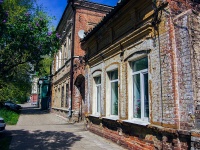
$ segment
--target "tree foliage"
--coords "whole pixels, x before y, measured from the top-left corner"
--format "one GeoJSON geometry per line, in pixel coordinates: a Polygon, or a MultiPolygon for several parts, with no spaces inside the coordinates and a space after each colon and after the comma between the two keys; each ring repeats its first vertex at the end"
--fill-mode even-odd
{"type": "Polygon", "coordinates": [[[25,94],[30,87],[29,74],[32,70],[32,65],[39,70],[38,66],[41,65],[42,60],[41,56],[45,55],[52,56],[60,46],[59,35],[54,31],[49,30],[50,18],[44,13],[40,7],[33,7],[33,0],[0,0],[0,100],[7,95],[11,97],[14,95],[16,96],[20,91],[27,91],[21,95],[25,94]],[[8,90],[12,88],[12,90],[8,90]]]}
{"type": "MultiPolygon", "coordinates": [[[[1,37],[0,46],[1,44],[0,57],[1,55],[0,64],[1,69],[0,72],[0,76],[2,75],[9,74],[9,72],[13,70],[17,66],[28,62],[32,64],[36,64],[41,60],[40,56],[43,55],[50,54],[54,53],[57,49],[59,45],[59,40],[58,36],[59,35],[54,32],[50,32],[48,29],[49,21],[45,14],[46,13],[44,13],[40,11],[32,12],[28,12],[28,11],[26,13],[20,11],[18,16],[16,13],[14,22],[11,18],[11,21],[9,23],[9,17],[7,17],[8,20],[4,19],[3,21],[2,19],[3,25],[3,30],[1,33],[1,37]]],[[[11,13],[7,12],[9,16],[9,14],[11,13]]]]}
{"type": "Polygon", "coordinates": [[[53,58],[49,57],[43,59],[39,62],[38,67],[38,75],[42,77],[45,76],[47,76],[51,74],[50,70],[52,69],[50,68],[53,60],[53,58]]]}
{"type": "Polygon", "coordinates": [[[10,78],[10,80],[7,80],[6,85],[4,81],[0,80],[0,84],[5,86],[1,87],[3,88],[0,88],[0,101],[13,100],[20,102],[24,102],[25,101],[27,97],[29,97],[31,90],[31,82],[29,74],[27,74],[27,70],[31,67],[27,64],[23,64],[18,66],[13,73],[14,78],[10,78]]]}

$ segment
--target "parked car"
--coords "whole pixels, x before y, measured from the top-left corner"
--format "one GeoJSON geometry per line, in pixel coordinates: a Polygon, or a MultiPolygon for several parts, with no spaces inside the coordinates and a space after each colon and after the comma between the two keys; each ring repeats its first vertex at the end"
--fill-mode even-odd
{"type": "Polygon", "coordinates": [[[9,109],[16,110],[18,110],[22,108],[20,105],[16,104],[11,101],[8,101],[4,103],[4,106],[9,109]]]}
{"type": "Polygon", "coordinates": [[[5,130],[6,124],[4,121],[4,119],[0,117],[0,132],[3,132],[5,130]]]}

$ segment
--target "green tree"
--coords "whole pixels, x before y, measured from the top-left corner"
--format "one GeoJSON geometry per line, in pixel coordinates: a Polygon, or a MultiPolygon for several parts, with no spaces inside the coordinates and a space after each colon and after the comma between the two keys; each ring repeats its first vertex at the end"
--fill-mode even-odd
{"type": "MultiPolygon", "coordinates": [[[[1,56],[0,63],[1,70],[0,71],[0,76],[4,76],[7,75],[19,65],[24,63],[37,64],[41,59],[40,55],[52,54],[58,49],[59,45],[59,35],[54,32],[56,31],[49,31],[49,17],[45,13],[38,9],[35,9],[35,11],[30,11],[24,8],[24,5],[21,6],[24,11],[20,11],[17,13],[10,15],[9,8],[6,7],[10,1],[13,2],[14,1],[19,3],[16,4],[20,5],[20,0],[5,0],[3,4],[5,3],[5,7],[0,6],[6,13],[2,15],[8,14],[7,21],[5,18],[1,21],[4,27],[1,33],[1,37],[0,46],[1,46],[0,55],[1,56]],[[13,15],[15,19],[13,21],[13,15]]],[[[11,12],[14,12],[13,8],[11,12]]],[[[18,11],[18,6],[17,9],[18,11]]]]}
{"type": "MultiPolygon", "coordinates": [[[[30,66],[27,64],[21,64],[23,65],[19,65],[15,70],[12,75],[14,77],[9,80],[7,80],[6,84],[1,88],[0,89],[0,101],[13,100],[20,102],[24,102],[30,95],[31,89],[31,85],[30,76],[27,72],[28,69],[29,71],[30,66]]],[[[2,81],[4,84],[4,81],[0,80],[0,84],[2,85],[2,81]]]]}
{"type": "Polygon", "coordinates": [[[41,77],[50,75],[51,71],[50,73],[51,67],[51,66],[53,59],[50,57],[48,57],[43,59],[39,62],[38,67],[38,75],[41,76],[41,77]]]}
{"type": "Polygon", "coordinates": [[[26,94],[30,87],[29,74],[34,70],[30,69],[34,66],[39,70],[39,66],[43,66],[40,64],[43,63],[41,56],[47,55],[51,57],[56,51],[60,47],[59,36],[55,31],[50,31],[49,28],[50,18],[44,13],[40,7],[33,7],[33,0],[0,0],[0,63],[0,101],[6,98],[16,96],[16,92],[21,96],[26,94]],[[21,74],[18,72],[23,72],[21,74]]]}

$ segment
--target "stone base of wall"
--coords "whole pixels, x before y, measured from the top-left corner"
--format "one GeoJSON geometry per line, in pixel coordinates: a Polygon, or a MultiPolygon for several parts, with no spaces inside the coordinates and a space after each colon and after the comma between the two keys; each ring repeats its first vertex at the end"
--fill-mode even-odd
{"type": "Polygon", "coordinates": [[[57,115],[66,119],[69,121],[70,121],[69,114],[69,110],[68,109],[58,108],[51,108],[51,112],[57,114],[57,115]]]}
{"type": "Polygon", "coordinates": [[[51,112],[56,114],[59,115],[59,116],[65,118],[63,119],[67,119],[69,123],[81,122],[85,120],[85,117],[80,117],[79,112],[77,111],[72,110],[71,114],[69,109],[62,108],[58,108],[52,107],[51,110],[51,112]]]}
{"type": "Polygon", "coordinates": [[[115,120],[109,120],[111,119],[92,117],[87,117],[87,121],[86,125],[88,130],[96,134],[112,141],[120,145],[125,148],[132,150],[152,150],[156,149],[161,150],[166,150],[170,149],[177,150],[186,150],[190,149],[191,142],[191,138],[189,133],[187,132],[181,132],[174,130],[164,128],[154,127],[148,125],[146,126],[115,120]]]}
{"type": "Polygon", "coordinates": [[[200,131],[199,130],[197,131],[192,131],[191,134],[191,150],[199,150],[200,148],[200,131]]]}

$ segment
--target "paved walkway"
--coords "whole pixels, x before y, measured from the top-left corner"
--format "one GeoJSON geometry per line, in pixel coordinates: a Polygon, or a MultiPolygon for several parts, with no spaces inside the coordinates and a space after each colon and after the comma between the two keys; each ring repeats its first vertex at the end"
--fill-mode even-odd
{"type": "Polygon", "coordinates": [[[54,114],[43,111],[37,108],[32,107],[26,104],[22,106],[23,108],[17,125],[13,126],[6,126],[6,131],[11,133],[12,139],[11,144],[9,149],[12,150],[125,150],[121,147],[112,142],[98,136],[84,129],[84,125],[82,123],[72,124],[67,124],[67,122],[54,114]]]}

